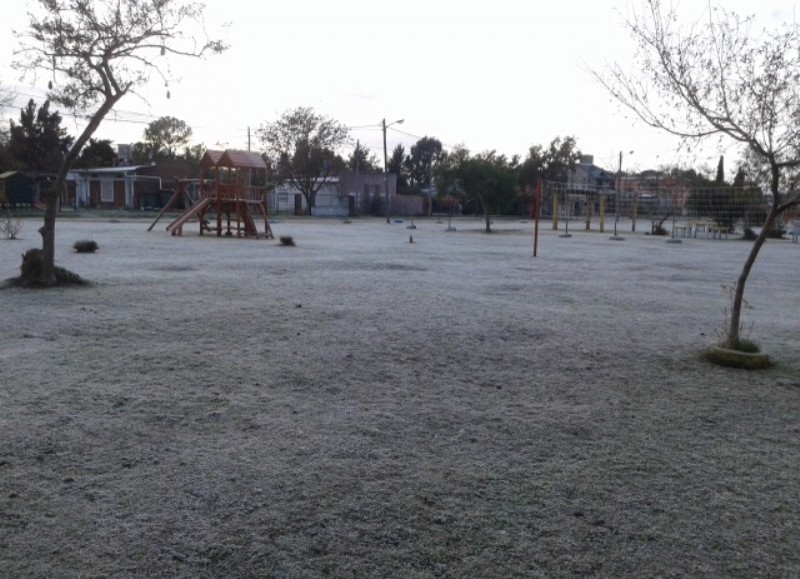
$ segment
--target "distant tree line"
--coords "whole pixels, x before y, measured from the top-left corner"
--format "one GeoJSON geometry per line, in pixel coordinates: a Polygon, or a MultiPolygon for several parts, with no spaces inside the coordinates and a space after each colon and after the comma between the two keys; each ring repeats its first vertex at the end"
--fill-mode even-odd
{"type": "MultiPolygon", "coordinates": [[[[574,136],[556,137],[548,145],[532,145],[524,158],[516,155],[509,158],[494,151],[473,153],[463,146],[446,149],[439,139],[426,135],[416,141],[407,153],[404,145],[398,144],[387,159],[387,171],[397,176],[397,194],[402,195],[433,194],[437,209],[446,211],[456,207],[463,213],[486,216],[487,232],[490,228],[490,215],[527,215],[532,200],[530,192],[537,179],[566,183],[582,155],[574,136]]],[[[342,124],[305,106],[286,111],[277,121],[263,123],[256,132],[261,144],[262,155],[270,168],[270,185],[288,181],[304,195],[309,213],[315,205],[316,195],[327,180],[345,171],[382,174],[383,165],[369,148],[358,142],[346,158],[338,152],[349,140],[348,129],[342,124]]],[[[54,173],[73,142],[63,127],[60,113],[51,111],[49,100],[38,107],[31,99],[16,121],[11,121],[9,129],[0,133],[0,170],[12,169],[54,173]]],[[[746,174],[740,167],[732,184],[725,182],[722,158],[713,180],[692,169],[662,168],[657,173],[678,180],[692,188],[687,203],[688,210],[707,214],[723,225],[746,217],[758,220],[760,216],[746,213],[761,193],[757,187],[744,188],[746,174]]],[[[187,176],[196,174],[205,148],[203,144],[191,146],[192,129],[182,120],[168,116],[156,119],[145,127],[142,140],[131,145],[129,164],[140,165],[169,163],[174,171],[187,176]]],[[[110,140],[89,138],[74,164],[79,168],[112,166],[120,162],[110,140]]]]}

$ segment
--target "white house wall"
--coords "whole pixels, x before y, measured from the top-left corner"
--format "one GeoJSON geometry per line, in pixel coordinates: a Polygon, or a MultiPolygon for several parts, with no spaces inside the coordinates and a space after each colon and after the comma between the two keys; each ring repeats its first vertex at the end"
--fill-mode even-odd
{"type": "MultiPolygon", "coordinates": [[[[347,199],[339,199],[338,183],[332,182],[323,185],[316,197],[313,215],[320,216],[337,216],[346,217],[349,211],[347,199]]],[[[269,202],[269,210],[274,213],[293,214],[295,210],[295,196],[300,194],[302,211],[307,212],[307,203],[305,198],[296,187],[285,184],[277,186],[275,191],[268,196],[269,202]]]]}

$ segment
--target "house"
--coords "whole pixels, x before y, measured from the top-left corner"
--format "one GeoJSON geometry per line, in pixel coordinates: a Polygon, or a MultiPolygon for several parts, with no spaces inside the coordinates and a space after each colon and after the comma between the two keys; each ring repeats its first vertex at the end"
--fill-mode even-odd
{"type": "Polygon", "coordinates": [[[399,198],[397,194],[397,178],[396,174],[343,172],[339,177],[339,193],[342,198],[347,200],[348,207],[350,208],[349,215],[353,216],[357,215],[384,214],[387,197],[387,184],[388,186],[388,198],[394,212],[398,212],[396,208],[399,198]]]}
{"type": "Polygon", "coordinates": [[[131,166],[100,167],[71,170],[67,177],[68,181],[73,181],[75,185],[74,197],[67,200],[69,204],[79,207],[121,209],[140,209],[144,199],[150,194],[161,189],[161,178],[152,174],[153,168],[149,165],[133,165],[131,166]]]}
{"type": "Polygon", "coordinates": [[[566,187],[568,196],[567,200],[570,204],[575,215],[593,214],[599,211],[599,202],[601,194],[607,196],[609,203],[608,209],[613,209],[615,201],[614,194],[614,176],[610,173],[594,164],[593,155],[582,155],[578,163],[568,174],[566,187]]]}
{"type": "Polygon", "coordinates": [[[654,170],[646,170],[634,176],[620,176],[617,181],[617,187],[620,192],[620,204],[629,212],[632,204],[637,204],[637,211],[641,214],[662,214],[668,212],[676,212],[681,215],[686,213],[687,204],[692,188],[690,183],[684,179],[654,170]]]}
{"type": "Polygon", "coordinates": [[[605,190],[609,190],[614,188],[614,175],[599,167],[594,164],[592,155],[582,155],[578,163],[568,175],[568,189],[596,191],[605,190]]]}
{"type": "MultiPolygon", "coordinates": [[[[317,194],[313,211],[313,216],[334,217],[345,217],[366,214],[380,214],[384,211],[387,196],[386,185],[388,181],[388,197],[393,209],[398,200],[396,193],[396,175],[390,173],[386,179],[382,173],[364,173],[342,172],[339,176],[328,177],[317,194]]],[[[307,203],[303,194],[295,187],[286,181],[278,185],[269,195],[269,208],[271,213],[279,213],[300,215],[307,213],[307,203]]]]}

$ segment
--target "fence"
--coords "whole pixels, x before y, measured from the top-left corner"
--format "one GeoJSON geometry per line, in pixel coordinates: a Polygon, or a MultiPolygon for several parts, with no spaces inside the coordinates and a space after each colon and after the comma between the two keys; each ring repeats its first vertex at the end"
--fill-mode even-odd
{"type": "MultiPolygon", "coordinates": [[[[599,229],[603,231],[615,228],[622,222],[628,231],[642,231],[653,234],[694,235],[725,235],[744,232],[763,223],[770,206],[771,198],[756,187],[692,187],[667,183],[624,187],[622,191],[611,189],[576,188],[564,183],[544,181],[542,189],[541,218],[552,220],[553,229],[599,229]]],[[[800,215],[787,215],[783,217],[788,222],[800,215]]]]}

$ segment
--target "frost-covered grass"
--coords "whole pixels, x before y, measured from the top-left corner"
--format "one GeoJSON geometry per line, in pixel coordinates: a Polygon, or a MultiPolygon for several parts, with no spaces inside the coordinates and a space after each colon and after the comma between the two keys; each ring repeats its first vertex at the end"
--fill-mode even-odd
{"type": "MultiPolygon", "coordinates": [[[[765,372],[744,372],[709,365],[700,353],[718,340],[728,296],[720,286],[735,282],[748,242],[688,240],[677,246],[649,236],[627,234],[624,243],[573,229],[568,240],[543,226],[538,258],[532,259],[531,223],[496,221],[499,235],[483,235],[478,220],[444,223],[417,219],[413,245],[403,223],[277,220],[274,241],[201,237],[188,225],[182,237],[171,237],[159,226],[148,234],[145,221],[67,220],[57,223],[57,263],[95,283],[89,287],[39,291],[7,289],[0,294],[0,575],[11,577],[97,576],[276,577],[793,576],[800,573],[800,482],[800,293],[796,285],[800,251],[788,241],[769,241],[756,265],[747,293],[755,339],[779,364],[765,372]],[[75,240],[93,239],[104,249],[91,257],[72,251],[75,240]],[[281,234],[298,242],[289,252],[279,246],[281,234]]],[[[37,223],[29,222],[23,241],[0,241],[0,278],[16,276],[22,251],[38,244],[37,223]]]]}

